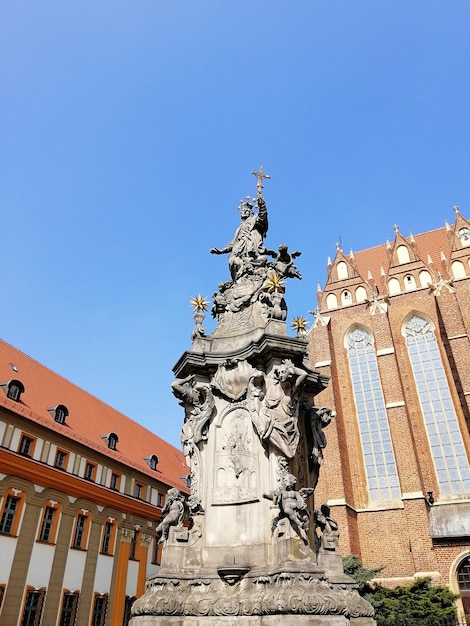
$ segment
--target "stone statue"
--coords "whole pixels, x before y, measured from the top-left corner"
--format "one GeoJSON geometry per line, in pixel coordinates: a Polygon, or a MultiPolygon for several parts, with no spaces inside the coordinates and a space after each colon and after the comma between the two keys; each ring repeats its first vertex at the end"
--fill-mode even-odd
{"type": "Polygon", "coordinates": [[[323,450],[326,446],[327,441],[323,429],[330,424],[334,414],[331,410],[325,407],[311,407],[306,413],[306,427],[308,454],[308,461],[312,479],[313,487],[316,487],[319,477],[320,467],[323,461],[323,450]]]}
{"type": "Polygon", "coordinates": [[[193,455],[193,446],[207,438],[207,424],[211,417],[214,409],[214,399],[210,386],[205,383],[200,383],[196,381],[194,375],[190,375],[185,378],[176,380],[172,384],[172,393],[178,398],[180,405],[184,407],[185,411],[185,416],[180,438],[188,465],[191,467],[190,457],[193,455]]]}
{"type": "Polygon", "coordinates": [[[314,518],[316,530],[317,546],[320,551],[337,551],[338,547],[339,531],[337,522],[330,517],[330,507],[326,504],[322,504],[320,510],[316,510],[314,514],[314,518]]]}
{"type": "Polygon", "coordinates": [[[164,517],[156,529],[157,536],[160,535],[158,543],[162,543],[168,539],[169,531],[171,526],[182,527],[185,515],[184,493],[175,488],[170,488],[167,493],[167,500],[162,511],[164,517]]]}
{"type": "MultiPolygon", "coordinates": [[[[195,320],[191,348],[185,351],[174,367],[172,391],[184,410],[181,441],[189,470],[182,469],[191,492],[186,499],[177,489],[170,489],[156,537],[164,546],[160,568],[148,579],[144,595],[133,603],[130,626],[235,626],[375,626],[372,606],[358,594],[354,580],[344,575],[338,544],[338,528],[325,504],[314,516],[313,491],[326,443],[323,430],[331,418],[329,410],[312,406],[326,388],[328,377],[309,367],[306,351],[305,320],[292,326],[298,331],[295,338],[286,333],[287,304],[284,297],[288,280],[302,278],[295,264],[300,254],[284,244],[272,246],[267,240],[268,213],[263,196],[263,183],[270,177],[260,169],[252,174],[257,178],[257,199],[245,199],[240,206],[240,219],[231,241],[223,248],[210,250],[215,254],[227,254],[230,273],[214,290],[211,305],[201,294],[191,300],[195,320]],[[209,306],[216,322],[214,331],[206,335],[201,321],[209,306]]],[[[293,212],[284,211],[284,220],[295,219],[293,212]]]]}
{"type": "Polygon", "coordinates": [[[274,270],[283,278],[297,278],[301,279],[302,277],[298,269],[294,263],[294,259],[300,256],[301,252],[296,251],[296,252],[289,253],[287,244],[282,244],[278,248],[279,252],[271,252],[271,255],[274,256],[275,260],[272,264],[274,270]]]}
{"type": "Polygon", "coordinates": [[[279,506],[280,510],[280,514],[273,521],[274,528],[280,520],[284,518],[288,518],[292,527],[299,535],[305,544],[309,544],[307,535],[309,518],[310,516],[306,502],[307,498],[313,494],[314,488],[303,488],[298,491],[294,490],[297,480],[294,475],[288,473],[283,477],[281,487],[271,495],[267,495],[266,497],[273,500],[275,504],[279,506]]]}
{"type": "Polygon", "coordinates": [[[233,282],[236,282],[246,271],[248,267],[252,268],[257,265],[266,263],[265,249],[263,244],[268,228],[268,217],[266,204],[262,195],[259,191],[256,199],[256,203],[258,210],[257,214],[253,212],[254,205],[247,200],[241,202],[239,208],[240,212],[241,222],[236,231],[233,239],[223,249],[213,248],[209,251],[214,254],[222,254],[229,253],[229,269],[233,282]]]}
{"type": "Polygon", "coordinates": [[[272,376],[268,379],[266,393],[263,400],[259,421],[259,425],[255,425],[261,438],[269,441],[284,455],[291,460],[295,455],[300,436],[298,425],[298,400],[302,387],[307,375],[306,371],[298,367],[289,359],[284,359],[280,365],[274,367],[272,376]]]}

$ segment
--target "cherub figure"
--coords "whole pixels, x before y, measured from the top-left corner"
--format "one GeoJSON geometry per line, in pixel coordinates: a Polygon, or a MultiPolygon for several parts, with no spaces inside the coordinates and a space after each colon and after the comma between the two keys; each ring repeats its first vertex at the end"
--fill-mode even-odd
{"type": "Polygon", "coordinates": [[[270,496],[268,494],[266,497],[273,500],[280,508],[280,513],[273,521],[273,529],[280,520],[287,517],[290,522],[292,527],[302,539],[308,545],[308,537],[307,537],[309,517],[310,517],[306,501],[308,497],[312,495],[314,491],[312,488],[303,488],[298,491],[294,490],[297,480],[295,476],[291,474],[286,474],[283,479],[281,487],[270,496]]]}
{"type": "Polygon", "coordinates": [[[156,529],[157,536],[160,535],[158,543],[162,543],[168,539],[169,531],[171,526],[182,526],[184,519],[185,513],[184,494],[176,488],[170,488],[167,493],[167,500],[162,511],[164,517],[156,529]]]}
{"type": "Polygon", "coordinates": [[[289,254],[287,244],[281,244],[278,249],[278,252],[271,252],[271,254],[275,259],[273,266],[276,272],[283,278],[296,278],[303,279],[298,269],[294,263],[294,259],[300,256],[302,252],[296,251],[289,254]]]}

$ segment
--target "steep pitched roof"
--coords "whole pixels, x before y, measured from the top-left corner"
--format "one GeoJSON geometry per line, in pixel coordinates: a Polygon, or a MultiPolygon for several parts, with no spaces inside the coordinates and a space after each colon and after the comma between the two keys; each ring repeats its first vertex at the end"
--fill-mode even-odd
{"type": "Polygon", "coordinates": [[[57,432],[64,436],[165,483],[186,490],[186,485],[181,477],[187,475],[188,471],[182,452],[169,444],[150,431],[5,342],[0,339],[0,384],[15,379],[21,381],[25,388],[19,402],[8,399],[0,390],[0,406],[44,427],[57,432]],[[58,424],[47,409],[59,404],[66,405],[69,414],[64,425],[58,424]],[[116,432],[119,439],[116,450],[111,450],[101,436],[116,432]],[[154,454],[158,457],[159,462],[156,470],[151,470],[144,458],[154,454]]]}
{"type": "MultiPolygon", "coordinates": [[[[417,253],[422,260],[426,263],[428,255],[432,258],[434,267],[438,272],[441,264],[441,251],[449,260],[451,255],[451,243],[445,227],[444,227],[414,236],[417,253]]],[[[386,243],[381,245],[354,253],[357,269],[361,276],[367,277],[369,271],[372,273],[373,280],[381,292],[383,292],[383,282],[381,273],[382,267],[386,275],[389,272],[390,258],[386,243]]],[[[410,238],[405,238],[408,243],[410,238]]]]}

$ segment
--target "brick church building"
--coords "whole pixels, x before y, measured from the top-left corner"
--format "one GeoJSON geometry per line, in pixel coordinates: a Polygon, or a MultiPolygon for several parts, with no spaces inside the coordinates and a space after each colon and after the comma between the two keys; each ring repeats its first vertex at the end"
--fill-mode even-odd
{"type": "Polygon", "coordinates": [[[403,236],[396,225],[394,240],[363,251],[346,253],[338,247],[333,262],[328,261],[328,275],[324,288],[318,291],[318,306],[309,336],[311,366],[332,379],[317,401],[335,410],[336,416],[326,430],[328,448],[315,496],[316,504],[327,501],[341,529],[340,553],[358,555],[366,567],[384,567],[379,576],[386,585],[408,584],[417,576],[430,576],[434,583],[448,584],[460,596],[459,613],[470,613],[470,342],[470,222],[455,208],[455,224],[417,235],[403,236]]]}

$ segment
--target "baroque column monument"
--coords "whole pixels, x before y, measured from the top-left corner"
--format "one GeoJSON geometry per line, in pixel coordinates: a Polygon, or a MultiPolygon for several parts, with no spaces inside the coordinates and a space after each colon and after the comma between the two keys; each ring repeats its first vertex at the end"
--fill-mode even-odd
{"type": "Polygon", "coordinates": [[[170,490],[157,532],[164,545],[162,564],[157,575],[148,580],[145,594],[133,604],[131,626],[308,626],[374,626],[373,607],[357,594],[354,582],[344,574],[338,548],[339,531],[325,503],[314,511],[313,496],[326,443],[323,429],[333,417],[327,408],[315,406],[315,397],[329,381],[309,367],[306,339],[300,322],[296,338],[286,335],[287,306],[284,297],[286,278],[302,278],[294,261],[301,253],[289,251],[284,243],[275,251],[265,247],[269,216],[263,194],[263,181],[268,177],[260,167],[257,177],[257,198],[243,200],[239,206],[240,222],[232,240],[224,248],[212,248],[211,253],[228,255],[230,279],[220,283],[213,297],[212,314],[216,320],[216,330],[208,337],[202,324],[208,303],[200,296],[193,299],[195,325],[190,350],[185,352],[174,367],[173,392],[185,411],[180,441],[190,470],[191,495],[187,498],[175,488],[170,490]]]}

